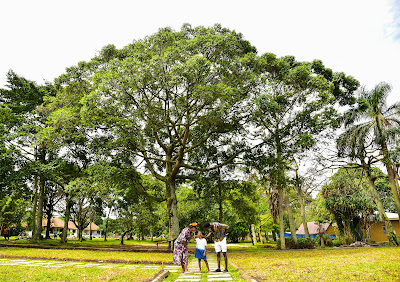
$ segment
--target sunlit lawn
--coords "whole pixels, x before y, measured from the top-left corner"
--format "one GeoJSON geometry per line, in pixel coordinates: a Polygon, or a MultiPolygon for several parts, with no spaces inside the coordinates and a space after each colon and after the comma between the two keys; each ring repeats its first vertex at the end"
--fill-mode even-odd
{"type": "MultiPolygon", "coordinates": [[[[94,247],[98,248],[105,247],[113,247],[121,245],[121,240],[114,238],[108,238],[107,241],[104,241],[104,238],[93,238],[92,240],[86,239],[81,242],[77,239],[69,238],[66,244],[62,243],[59,238],[54,239],[48,239],[40,241],[40,245],[47,245],[69,247],[94,247]]],[[[140,240],[142,241],[134,240],[128,240],[124,239],[124,246],[132,246],[140,248],[156,248],[156,242],[149,240],[140,240]]],[[[4,238],[0,238],[0,244],[36,244],[30,240],[15,240],[19,237],[11,237],[9,241],[4,240],[4,238]]],[[[167,243],[159,244],[159,248],[167,247],[168,245],[167,243]]]]}
{"type": "MultiPolygon", "coordinates": [[[[400,248],[396,247],[363,248],[355,249],[336,248],[309,250],[290,250],[278,251],[274,249],[261,248],[261,245],[255,246],[247,242],[243,242],[236,244],[228,244],[228,259],[235,264],[249,275],[263,281],[294,281],[298,280],[309,281],[344,281],[348,280],[359,281],[400,281],[400,248]]],[[[0,247],[0,256],[10,256],[55,259],[75,259],[105,261],[119,261],[123,263],[146,262],[157,262],[172,263],[172,253],[156,253],[148,251],[154,250],[167,249],[167,244],[157,247],[154,242],[126,241],[126,247],[136,249],[143,249],[143,252],[131,252],[103,250],[95,250],[98,248],[110,246],[118,247],[119,240],[111,239],[106,242],[102,239],[97,239],[92,241],[88,240],[82,243],[75,241],[69,241],[68,246],[73,247],[93,247],[93,250],[46,249],[34,248],[0,247]]],[[[132,270],[117,269],[109,270],[89,268],[81,271],[81,276],[73,275],[73,279],[68,278],[69,273],[60,274],[59,280],[111,280],[122,281],[130,275],[137,275],[137,278],[130,281],[141,281],[144,270],[132,270]],[[131,274],[136,271],[140,272],[136,274],[131,274]]],[[[36,273],[29,267],[31,278],[35,280],[45,280],[52,275],[53,269],[44,269],[42,274],[36,273]],[[43,275],[38,278],[34,275],[43,275]]],[[[49,245],[65,246],[54,240],[46,240],[40,244],[49,245]]],[[[12,266],[1,266],[0,277],[12,266]]],[[[173,281],[178,274],[172,274],[166,281],[173,281]]],[[[18,279],[18,265],[17,271],[13,271],[16,282],[18,279]]],[[[240,281],[240,277],[235,273],[234,281],[240,281]]],[[[190,250],[194,251],[195,245],[190,243],[190,250]]]]}
{"type": "Polygon", "coordinates": [[[127,263],[140,262],[172,262],[172,253],[161,253],[139,252],[102,251],[90,250],[71,250],[49,249],[40,249],[8,247],[2,247],[0,250],[0,257],[9,256],[54,259],[64,259],[66,260],[71,259],[94,260],[102,261],[113,260],[123,261],[127,263]]]}
{"type": "Polygon", "coordinates": [[[120,268],[104,269],[96,267],[81,268],[67,267],[55,268],[23,266],[8,266],[0,265],[0,276],[2,281],[147,281],[151,280],[160,269],[124,269],[120,268]]]}
{"type": "Polygon", "coordinates": [[[282,251],[253,249],[254,251],[234,249],[229,255],[230,260],[251,276],[263,281],[345,281],[349,280],[358,281],[400,281],[400,247],[382,247],[380,248],[341,249],[315,250],[290,250],[282,251]]]}

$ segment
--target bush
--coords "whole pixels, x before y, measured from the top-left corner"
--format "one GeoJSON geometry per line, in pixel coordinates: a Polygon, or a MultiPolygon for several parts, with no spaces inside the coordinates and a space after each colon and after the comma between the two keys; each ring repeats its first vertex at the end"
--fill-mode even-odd
{"type": "Polygon", "coordinates": [[[352,237],[348,236],[344,236],[342,237],[341,238],[340,236],[339,241],[341,245],[349,245],[353,243],[354,241],[352,237]]]}
{"type": "Polygon", "coordinates": [[[244,222],[236,222],[231,228],[230,226],[228,237],[231,241],[231,242],[238,243],[239,239],[244,237],[248,234],[249,226],[244,222]]]}
{"type": "Polygon", "coordinates": [[[338,247],[341,246],[340,241],[339,239],[333,239],[332,242],[334,247],[338,247]]]}
{"type": "MultiPolygon", "coordinates": [[[[330,236],[326,234],[323,235],[323,241],[324,239],[325,246],[330,247],[334,247],[332,238],[330,238],[330,236]]],[[[315,239],[318,245],[321,246],[321,241],[319,235],[317,235],[315,239]]]]}
{"type": "MultiPolygon", "coordinates": [[[[286,249],[314,249],[316,246],[316,240],[311,238],[298,238],[297,243],[297,245],[291,238],[287,238],[286,237],[285,242],[286,249]]],[[[279,249],[280,249],[280,238],[277,242],[277,244],[276,248],[279,249]]]]}

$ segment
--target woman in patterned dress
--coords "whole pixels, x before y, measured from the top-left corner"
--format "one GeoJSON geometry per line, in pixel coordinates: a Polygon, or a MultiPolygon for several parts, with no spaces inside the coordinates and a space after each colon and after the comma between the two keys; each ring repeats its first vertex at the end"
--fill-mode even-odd
{"type": "Polygon", "coordinates": [[[192,223],[187,227],[183,229],[178,237],[175,241],[174,246],[173,259],[173,263],[176,264],[181,264],[183,273],[190,273],[187,268],[188,262],[188,254],[187,247],[189,242],[191,238],[191,232],[195,232],[197,228],[197,223],[192,223]]]}

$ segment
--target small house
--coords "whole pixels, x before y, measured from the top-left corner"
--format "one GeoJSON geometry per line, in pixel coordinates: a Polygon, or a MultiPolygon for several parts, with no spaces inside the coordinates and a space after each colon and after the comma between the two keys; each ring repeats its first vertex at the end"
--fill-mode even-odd
{"type": "MultiPolygon", "coordinates": [[[[307,225],[309,233],[311,238],[315,238],[319,233],[319,227],[318,223],[312,222],[307,222],[307,225]]],[[[325,232],[323,233],[328,235],[332,238],[336,238],[336,233],[332,225],[332,222],[327,222],[322,224],[322,228],[325,232]]],[[[296,236],[299,238],[305,238],[305,233],[303,224],[302,223],[296,232],[296,236]]]]}
{"type": "MultiPolygon", "coordinates": [[[[383,222],[381,221],[372,221],[370,224],[370,228],[369,230],[371,238],[372,241],[377,242],[388,242],[387,231],[385,226],[383,222]]],[[[399,217],[397,213],[392,213],[386,212],[386,215],[391,222],[395,233],[398,238],[400,238],[400,230],[399,217]]]]}
{"type": "MultiPolygon", "coordinates": [[[[60,233],[64,228],[64,221],[57,217],[52,217],[51,219],[50,228],[50,232],[53,233],[56,231],[60,233]]],[[[101,235],[98,231],[99,228],[95,223],[91,222],[83,231],[83,236],[88,237],[90,236],[90,229],[92,233],[92,237],[100,237],[101,235]]],[[[70,236],[74,237],[78,237],[78,229],[75,224],[71,221],[69,221],[68,224],[68,234],[73,234],[70,236]]],[[[47,224],[47,219],[43,219],[42,221],[42,225],[44,228],[44,230],[46,230],[47,224]]]]}

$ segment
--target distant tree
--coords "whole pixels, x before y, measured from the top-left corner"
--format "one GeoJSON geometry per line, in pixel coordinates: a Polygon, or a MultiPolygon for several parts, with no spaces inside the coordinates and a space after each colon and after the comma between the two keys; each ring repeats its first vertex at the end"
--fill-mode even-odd
{"type": "Polygon", "coordinates": [[[49,179],[48,168],[48,164],[53,154],[48,148],[46,144],[40,141],[38,137],[38,132],[44,127],[45,121],[47,116],[38,112],[37,109],[43,102],[44,96],[55,96],[55,90],[53,86],[49,84],[41,86],[18,75],[10,69],[7,75],[7,84],[5,89],[0,89],[0,102],[3,109],[8,109],[8,114],[13,115],[14,119],[11,127],[9,127],[9,133],[6,147],[23,153],[26,169],[31,171],[31,178],[33,178],[33,194],[34,192],[32,213],[33,239],[39,240],[41,236],[43,212],[43,206],[45,194],[45,187],[46,183],[49,179]]]}
{"type": "Polygon", "coordinates": [[[358,241],[362,240],[363,236],[362,228],[366,221],[369,221],[375,210],[375,205],[369,191],[369,186],[368,181],[360,169],[356,170],[341,168],[330,179],[329,183],[322,188],[321,192],[325,200],[325,205],[327,209],[334,217],[339,229],[341,236],[350,238],[354,241],[358,241]]]}
{"type": "Polygon", "coordinates": [[[290,169],[295,156],[313,147],[318,140],[317,138],[326,128],[337,125],[336,119],[338,115],[334,105],[343,105],[354,102],[353,93],[358,87],[358,81],[342,73],[334,73],[331,69],[327,68],[318,60],[311,62],[297,62],[293,56],[278,58],[273,54],[263,54],[258,61],[259,72],[261,73],[260,83],[251,103],[253,107],[251,115],[252,123],[255,127],[254,134],[259,143],[248,156],[248,163],[256,168],[262,177],[268,180],[273,188],[278,191],[279,216],[281,240],[281,249],[285,248],[283,217],[283,195],[287,185],[288,179],[287,173],[290,169]]]}

